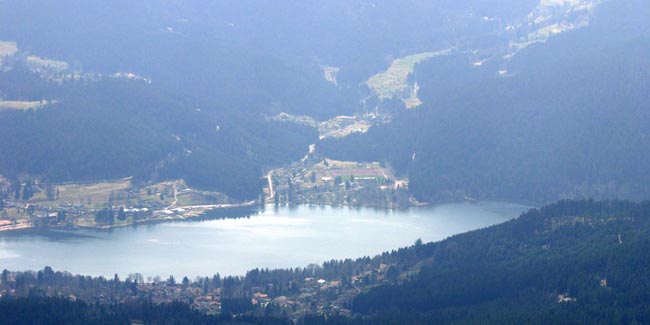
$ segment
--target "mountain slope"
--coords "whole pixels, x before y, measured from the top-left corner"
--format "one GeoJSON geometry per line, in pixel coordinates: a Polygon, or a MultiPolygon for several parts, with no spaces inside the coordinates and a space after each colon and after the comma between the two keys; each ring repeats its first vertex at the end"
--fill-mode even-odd
{"type": "Polygon", "coordinates": [[[647,322],[650,318],[650,310],[647,305],[649,254],[650,204],[619,201],[564,201],[529,211],[517,219],[504,224],[453,237],[440,243],[416,246],[410,249],[426,258],[420,273],[411,280],[398,285],[378,287],[356,298],[353,305],[355,311],[367,315],[370,323],[612,323],[647,322]]]}
{"type": "MultiPolygon", "coordinates": [[[[156,1],[144,3],[65,0],[0,1],[0,39],[17,42],[18,53],[4,59],[0,93],[6,100],[36,101],[65,99],[50,107],[65,107],[65,121],[47,109],[33,113],[0,111],[3,124],[14,124],[4,131],[3,172],[14,178],[25,172],[61,180],[94,179],[135,174],[145,179],[184,177],[203,187],[226,189],[238,185],[236,174],[261,176],[261,168],[281,164],[304,155],[306,145],[316,142],[315,129],[272,120],[280,112],[312,116],[319,122],[337,115],[378,109],[394,115],[390,124],[371,128],[368,134],[355,134],[341,141],[326,138],[319,146],[332,158],[389,162],[399,174],[411,176],[410,190],[421,200],[443,200],[465,198],[496,198],[544,202],[561,198],[600,197],[646,198],[648,193],[648,120],[647,114],[649,69],[645,59],[649,54],[648,8],[641,0],[621,0],[603,3],[587,0],[563,2],[531,1],[391,2],[262,2],[254,4],[231,1],[213,3],[156,1]],[[449,53],[418,63],[405,89],[418,89],[423,105],[416,110],[402,111],[398,97],[381,103],[362,81],[387,68],[395,57],[450,48],[449,53]],[[116,72],[149,80],[151,85],[110,90],[116,83],[94,82],[111,78],[116,72]],[[80,123],[69,127],[72,120],[91,113],[78,107],[94,106],[110,124],[91,123],[94,133],[80,123]],[[23,64],[49,63],[65,67],[40,75],[49,85],[17,67],[23,64]],[[50,85],[79,75],[88,76],[93,86],[67,82],[55,87],[50,85]],[[80,142],[59,152],[52,148],[65,148],[54,128],[80,142]],[[335,83],[325,80],[322,69],[340,69],[335,83]],[[87,159],[94,140],[107,154],[87,159]],[[131,120],[138,107],[149,113],[131,120]],[[39,146],[38,139],[47,139],[48,147],[39,146]],[[571,30],[542,41],[559,30],[571,30]],[[41,166],[54,157],[57,165],[41,166]],[[126,160],[105,163],[116,156],[126,160]],[[137,91],[151,94],[138,99],[137,91]],[[83,166],[86,159],[100,162],[83,166]]],[[[241,178],[246,190],[239,197],[254,197],[254,176],[241,178]]]]}
{"type": "Polygon", "coordinates": [[[603,4],[587,28],[557,36],[542,44],[531,45],[510,59],[484,62],[479,68],[468,63],[467,57],[461,54],[438,58],[419,64],[411,78],[420,84],[419,96],[425,104],[419,110],[403,112],[390,125],[373,128],[365,135],[359,135],[340,142],[329,140],[321,144],[326,153],[336,158],[371,160],[386,159],[399,171],[411,177],[410,189],[421,200],[446,200],[466,197],[511,199],[544,202],[564,198],[603,197],[647,198],[650,193],[647,185],[649,172],[647,164],[650,140],[647,136],[650,125],[647,107],[650,102],[650,69],[646,59],[650,54],[650,27],[644,19],[650,9],[639,1],[630,0],[603,4]]]}
{"type": "MultiPolygon", "coordinates": [[[[139,74],[148,74],[143,69],[162,69],[175,67],[150,65],[159,57],[165,57],[166,41],[199,41],[216,56],[228,61],[233,59],[232,49],[241,49],[236,55],[253,57],[259,54],[272,56],[314,71],[325,65],[341,67],[341,83],[346,86],[355,87],[369,76],[382,70],[390,58],[452,46],[462,40],[502,30],[505,26],[519,21],[536,7],[538,0],[513,1],[494,0],[432,1],[405,0],[400,2],[359,0],[351,1],[259,1],[252,3],[231,0],[214,2],[196,1],[158,1],[137,2],[118,0],[108,3],[97,0],[84,1],[74,0],[24,0],[20,1],[3,1],[0,15],[0,38],[18,41],[19,45],[48,57],[77,61],[93,70],[133,69],[139,74]],[[153,62],[146,62],[147,57],[154,57],[153,62]]],[[[173,53],[178,56],[193,56],[192,50],[185,51],[177,49],[173,53]]],[[[227,71],[233,67],[223,65],[227,71]]]]}
{"type": "MultiPolygon", "coordinates": [[[[0,142],[0,166],[3,175],[13,179],[26,174],[56,182],[121,178],[131,176],[144,181],[152,180],[185,178],[191,186],[225,192],[237,199],[256,198],[259,193],[262,164],[280,164],[300,157],[317,135],[314,129],[277,122],[269,122],[256,115],[206,109],[210,104],[186,97],[182,98],[161,91],[152,85],[139,81],[106,79],[60,85],[43,80],[28,71],[18,72],[14,70],[0,74],[0,84],[20,85],[20,81],[32,83],[30,89],[43,88],[39,95],[49,95],[55,102],[39,109],[23,111],[0,111],[0,138],[7,140],[0,142]]],[[[19,99],[23,91],[5,91],[5,95],[19,99]]]]}

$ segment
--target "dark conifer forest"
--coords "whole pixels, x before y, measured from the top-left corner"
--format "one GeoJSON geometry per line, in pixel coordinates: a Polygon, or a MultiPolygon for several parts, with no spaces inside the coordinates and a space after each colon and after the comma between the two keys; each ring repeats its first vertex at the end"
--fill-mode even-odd
{"type": "Polygon", "coordinates": [[[0,0],[0,324],[650,324],[650,6],[647,0],[216,0],[0,0]],[[32,266],[53,256],[52,247],[78,247],[108,239],[136,238],[129,247],[115,245],[102,253],[124,263],[131,252],[170,252],[164,266],[202,267],[191,253],[230,267],[232,259],[255,255],[268,263],[287,258],[286,266],[257,265],[242,274],[160,275],[101,270],[90,276],[39,264],[38,269],[11,269],[16,261],[32,266]],[[340,249],[346,254],[317,261],[321,248],[340,249]],[[359,252],[371,246],[364,236],[385,244],[368,256],[359,252]],[[447,209],[453,204],[466,214],[459,218],[447,209]],[[43,255],[22,254],[18,247],[27,247],[43,255]],[[152,235],[166,225],[164,236],[152,235]],[[202,254],[208,248],[222,253],[202,254]]]}

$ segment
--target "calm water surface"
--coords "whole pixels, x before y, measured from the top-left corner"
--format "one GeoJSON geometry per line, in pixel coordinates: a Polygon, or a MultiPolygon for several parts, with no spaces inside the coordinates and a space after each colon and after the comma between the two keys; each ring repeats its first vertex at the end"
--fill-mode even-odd
{"type": "MultiPolygon", "coordinates": [[[[529,207],[510,203],[483,202],[448,204],[430,207],[420,207],[402,211],[304,206],[275,209],[271,207],[247,218],[165,223],[102,231],[86,230],[57,231],[35,230],[13,233],[0,233],[0,269],[19,270],[38,270],[49,264],[56,270],[66,270],[76,274],[112,276],[115,272],[122,276],[137,272],[147,276],[208,276],[218,272],[223,275],[243,275],[247,270],[258,267],[278,268],[299,267],[332,259],[354,258],[375,255],[384,251],[410,245],[420,237],[424,242],[441,240],[452,235],[500,223],[516,217],[529,207]]],[[[232,211],[234,215],[242,212],[232,211]]]]}

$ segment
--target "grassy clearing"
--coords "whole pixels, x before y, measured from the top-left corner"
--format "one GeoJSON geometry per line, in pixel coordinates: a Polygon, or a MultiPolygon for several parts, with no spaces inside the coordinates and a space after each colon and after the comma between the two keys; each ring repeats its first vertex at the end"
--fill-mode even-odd
{"type": "Polygon", "coordinates": [[[417,96],[412,96],[408,98],[404,98],[403,101],[406,107],[409,108],[414,108],[419,106],[423,103],[422,102],[417,96]]]}
{"type": "Polygon", "coordinates": [[[558,34],[559,34],[570,29],[568,26],[564,26],[560,24],[553,24],[548,26],[547,26],[538,30],[535,34],[529,37],[535,39],[533,38],[547,39],[552,36],[558,34]]]}
{"type": "Polygon", "coordinates": [[[227,196],[223,194],[215,192],[208,192],[202,191],[192,190],[190,191],[183,191],[177,195],[177,207],[188,206],[200,205],[211,204],[219,204],[224,202],[228,200],[227,196]]]}
{"type": "Polygon", "coordinates": [[[313,127],[317,127],[318,123],[311,117],[310,116],[298,115],[293,115],[283,112],[281,112],[281,113],[271,118],[273,121],[286,122],[294,123],[313,127]]]}
{"type": "Polygon", "coordinates": [[[394,60],[390,67],[384,72],[373,76],[365,83],[378,94],[381,99],[389,98],[402,93],[410,87],[407,83],[408,76],[412,73],[415,65],[427,59],[437,56],[446,55],[450,54],[451,49],[448,49],[435,52],[426,52],[408,56],[394,60]]]}
{"type": "Polygon", "coordinates": [[[369,174],[382,176],[386,173],[390,173],[378,163],[374,162],[368,162],[340,161],[327,159],[314,165],[305,172],[304,175],[310,175],[312,172],[320,176],[318,177],[328,176],[335,177],[340,176],[345,180],[349,179],[351,175],[360,176],[368,176],[369,174]]]}
{"type": "Polygon", "coordinates": [[[417,96],[417,91],[413,86],[408,84],[408,77],[413,71],[416,64],[433,57],[451,54],[451,49],[441,50],[442,51],[420,53],[400,58],[394,60],[389,68],[385,72],[377,74],[369,78],[366,83],[381,99],[386,99],[398,96],[403,100],[408,108],[418,107],[421,103],[417,96]]]}
{"type": "Polygon", "coordinates": [[[337,81],[336,77],[340,69],[339,67],[325,66],[323,66],[323,68],[325,79],[335,85],[337,85],[337,81]]]}
{"type": "Polygon", "coordinates": [[[530,14],[528,23],[534,23],[535,26],[540,26],[535,30],[531,31],[525,36],[510,42],[510,46],[514,51],[519,51],[535,43],[544,43],[552,36],[583,27],[588,26],[594,7],[600,3],[600,0],[541,0],[537,8],[530,14]],[[559,16],[555,11],[562,9],[565,13],[559,16]]]}
{"type": "Polygon", "coordinates": [[[0,58],[7,56],[10,56],[14,54],[18,51],[17,44],[14,42],[8,42],[0,41],[0,58]]]}
{"type": "Polygon", "coordinates": [[[46,106],[49,102],[44,100],[42,101],[0,101],[0,110],[23,110],[36,109],[40,109],[46,106]]]}
{"type": "Polygon", "coordinates": [[[319,135],[321,139],[332,137],[344,137],[353,133],[362,133],[367,132],[372,125],[371,121],[374,117],[367,114],[362,116],[339,116],[324,122],[318,123],[318,127],[319,135]]]}
{"type": "Polygon", "coordinates": [[[541,28],[529,34],[524,38],[516,42],[511,42],[510,45],[513,48],[518,51],[523,49],[533,44],[538,43],[544,43],[551,37],[569,30],[573,29],[573,27],[559,24],[554,24],[541,28]]]}
{"type": "Polygon", "coordinates": [[[320,162],[312,167],[312,169],[316,170],[335,169],[349,169],[356,168],[360,167],[358,162],[344,161],[340,161],[328,159],[325,160],[320,162]],[[327,162],[327,166],[325,165],[325,161],[327,162]]]}
{"type": "Polygon", "coordinates": [[[61,71],[68,70],[69,66],[67,62],[54,60],[43,58],[36,56],[32,55],[27,57],[27,63],[35,68],[39,68],[52,70],[61,71]]]}
{"type": "Polygon", "coordinates": [[[344,137],[353,133],[364,133],[368,131],[372,125],[370,122],[361,120],[361,121],[351,121],[339,123],[331,120],[324,122],[320,123],[318,127],[319,134],[321,139],[331,137],[335,138],[340,137],[344,137]]]}
{"type": "Polygon", "coordinates": [[[161,182],[147,186],[134,188],[129,178],[120,180],[80,184],[65,184],[53,185],[54,196],[58,195],[58,199],[48,201],[46,190],[39,191],[27,202],[44,206],[56,206],[62,204],[79,204],[91,209],[99,209],[112,199],[113,205],[117,206],[134,207],[138,206],[155,207],[185,206],[223,203],[230,199],[223,193],[198,191],[187,187],[183,180],[161,182]]]}
{"type": "Polygon", "coordinates": [[[66,184],[54,186],[55,193],[58,192],[59,199],[54,201],[49,201],[44,190],[37,193],[29,201],[30,203],[55,205],[54,203],[91,205],[96,204],[102,204],[108,201],[111,194],[116,195],[131,188],[131,184],[129,179],[107,182],[84,184],[66,184]]]}

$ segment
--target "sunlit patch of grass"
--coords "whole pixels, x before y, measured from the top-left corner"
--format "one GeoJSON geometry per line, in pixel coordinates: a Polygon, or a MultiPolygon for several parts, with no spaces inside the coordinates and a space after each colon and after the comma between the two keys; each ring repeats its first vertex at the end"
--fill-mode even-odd
{"type": "Polygon", "coordinates": [[[447,55],[451,53],[451,49],[441,50],[442,51],[420,53],[400,58],[394,60],[389,68],[385,72],[377,74],[368,79],[366,83],[381,99],[391,98],[398,96],[404,100],[408,107],[414,107],[420,104],[419,100],[413,90],[413,86],[408,84],[408,76],[413,72],[415,65],[425,60],[436,56],[447,55]]]}
{"type": "Polygon", "coordinates": [[[0,58],[2,58],[6,56],[10,56],[14,54],[18,51],[17,44],[14,42],[8,42],[0,41],[0,58]]]}
{"type": "MultiPolygon", "coordinates": [[[[129,179],[122,179],[124,180],[110,181],[97,183],[77,184],[66,184],[54,185],[53,193],[56,197],[58,193],[58,202],[65,203],[82,203],[86,205],[95,204],[102,204],[108,201],[111,193],[115,194],[131,188],[131,184],[129,179]]],[[[44,203],[49,201],[45,192],[45,190],[37,193],[34,197],[29,200],[30,203],[44,203]]]]}
{"type": "Polygon", "coordinates": [[[0,110],[20,110],[39,109],[44,107],[50,103],[50,102],[44,100],[40,101],[0,101],[0,110]]]}
{"type": "Polygon", "coordinates": [[[68,70],[69,66],[67,62],[49,59],[39,57],[37,56],[31,55],[27,57],[27,63],[36,68],[43,68],[57,71],[61,71],[68,70]]]}

